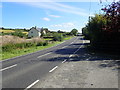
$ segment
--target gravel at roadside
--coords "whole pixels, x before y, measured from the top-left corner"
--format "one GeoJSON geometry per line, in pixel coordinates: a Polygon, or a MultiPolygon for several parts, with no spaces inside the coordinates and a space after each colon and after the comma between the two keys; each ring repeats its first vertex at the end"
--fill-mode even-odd
{"type": "Polygon", "coordinates": [[[106,63],[112,62],[112,60],[110,61],[87,61],[83,60],[85,61],[69,61],[64,63],[59,66],[58,67],[56,70],[51,73],[45,78],[34,86],[33,88],[118,88],[118,69],[117,71],[116,66],[110,67],[105,67],[103,66],[107,64],[106,63]]]}

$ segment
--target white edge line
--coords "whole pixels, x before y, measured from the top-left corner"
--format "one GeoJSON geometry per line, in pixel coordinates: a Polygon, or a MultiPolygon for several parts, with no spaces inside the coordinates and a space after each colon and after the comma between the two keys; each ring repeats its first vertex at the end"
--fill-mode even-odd
{"type": "MultiPolygon", "coordinates": [[[[77,51],[78,53],[78,51],[83,45],[82,45],[72,54],[75,54],[77,51]]],[[[69,57],[70,59],[73,55],[70,55],[69,57]]],[[[83,39],[83,43],[84,45],[84,40],[83,39]]]]}
{"type": "MultiPolygon", "coordinates": [[[[77,51],[78,53],[78,51],[83,45],[82,45],[73,53],[74,55],[77,51]]],[[[83,43],[84,45],[84,40],[83,39],[83,43]]]]}
{"type": "Polygon", "coordinates": [[[58,66],[55,66],[54,68],[49,71],[50,72],[51,72],[58,68],[58,66]]]}
{"type": "Polygon", "coordinates": [[[46,54],[36,57],[38,58],[51,54],[51,52],[46,54]]]}
{"type": "MultiPolygon", "coordinates": [[[[40,51],[46,50],[57,46],[60,45],[66,42],[66,41],[68,41],[68,40],[63,41],[62,43],[56,45],[49,48],[43,49],[43,50],[40,50],[32,53],[26,54],[25,55],[21,55],[21,56],[16,56],[17,57],[9,58],[9,59],[4,59],[4,60],[0,61],[0,63],[4,62],[12,59],[19,58],[19,57],[27,56],[27,55],[34,54],[34,53],[40,52],[40,51]]],[[[71,40],[72,38],[71,39],[68,39],[71,40]]],[[[74,38],[74,37],[73,37],[74,38]]]]}
{"type": "Polygon", "coordinates": [[[18,65],[16,64],[2,69],[0,69],[0,71],[3,71],[14,67],[18,65]]]}
{"type": "Polygon", "coordinates": [[[66,62],[67,59],[65,59],[62,63],[66,62]]]}
{"type": "Polygon", "coordinates": [[[79,51],[79,49],[83,46],[81,45],[73,54],[74,54],[79,51]]]}
{"type": "Polygon", "coordinates": [[[29,88],[30,88],[35,85],[35,84],[39,82],[39,80],[37,80],[34,82],[25,89],[26,90],[29,88]]]}

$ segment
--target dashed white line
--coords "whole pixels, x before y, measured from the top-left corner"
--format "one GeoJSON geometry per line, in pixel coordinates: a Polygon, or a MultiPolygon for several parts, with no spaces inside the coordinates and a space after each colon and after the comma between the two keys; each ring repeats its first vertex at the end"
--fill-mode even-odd
{"type": "Polygon", "coordinates": [[[71,44],[75,43],[73,42],[71,43],[69,44],[71,44]]]}
{"type": "Polygon", "coordinates": [[[66,62],[67,59],[65,59],[62,63],[66,62]]]}
{"type": "Polygon", "coordinates": [[[38,58],[51,54],[51,52],[46,54],[36,57],[38,58]]]}
{"type": "Polygon", "coordinates": [[[0,71],[3,71],[14,67],[18,65],[16,64],[2,69],[0,69],[0,71]]]}
{"type": "Polygon", "coordinates": [[[70,58],[74,55],[70,55],[69,58],[70,58]]]}
{"type": "Polygon", "coordinates": [[[63,46],[65,47],[61,47],[64,48],[69,47],[67,46],[63,46]]]}
{"type": "Polygon", "coordinates": [[[35,85],[35,84],[39,82],[39,80],[37,80],[34,82],[25,89],[26,90],[30,88],[35,85]]]}
{"type": "Polygon", "coordinates": [[[53,72],[54,70],[58,68],[58,66],[55,66],[54,68],[49,71],[49,72],[53,72]]]}

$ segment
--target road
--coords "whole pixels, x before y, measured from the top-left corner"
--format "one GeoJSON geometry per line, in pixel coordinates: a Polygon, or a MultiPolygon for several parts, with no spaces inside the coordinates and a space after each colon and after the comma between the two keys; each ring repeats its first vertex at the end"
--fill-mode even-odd
{"type": "Polygon", "coordinates": [[[70,58],[77,53],[83,44],[83,41],[82,36],[77,36],[63,43],[53,47],[40,51],[26,55],[10,59],[6,60],[5,60],[1,62],[0,63],[2,63],[2,69],[0,69],[0,72],[2,72],[2,88],[30,88],[35,85],[35,84],[39,82],[48,75],[56,70],[57,70],[58,67],[60,67],[60,65],[66,62],[70,58]]]}

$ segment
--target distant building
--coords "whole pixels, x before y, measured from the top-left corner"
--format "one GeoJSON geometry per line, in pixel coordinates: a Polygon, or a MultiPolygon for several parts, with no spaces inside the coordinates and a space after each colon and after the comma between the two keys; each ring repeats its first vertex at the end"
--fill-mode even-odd
{"type": "Polygon", "coordinates": [[[47,34],[46,33],[43,29],[44,28],[38,28],[35,26],[36,27],[32,27],[28,33],[28,37],[30,38],[35,37],[39,37],[43,34],[47,34]]]}

